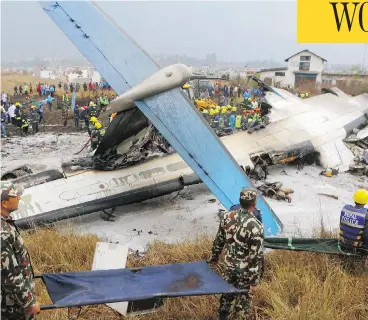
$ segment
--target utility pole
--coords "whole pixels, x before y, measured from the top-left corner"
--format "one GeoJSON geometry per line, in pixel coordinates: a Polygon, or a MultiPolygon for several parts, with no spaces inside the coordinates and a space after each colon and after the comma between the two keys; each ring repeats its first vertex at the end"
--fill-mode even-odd
{"type": "Polygon", "coordinates": [[[368,44],[365,44],[365,48],[363,58],[361,69],[363,73],[364,70],[364,66],[366,53],[367,52],[367,48],[368,44]]]}

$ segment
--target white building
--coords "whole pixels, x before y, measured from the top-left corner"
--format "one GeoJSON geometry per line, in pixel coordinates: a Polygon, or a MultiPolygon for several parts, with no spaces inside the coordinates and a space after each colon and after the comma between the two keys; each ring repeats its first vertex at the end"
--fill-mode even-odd
{"type": "Polygon", "coordinates": [[[101,80],[101,74],[100,76],[99,72],[95,71],[93,71],[91,78],[91,80],[93,83],[98,82],[98,84],[101,80]]]}
{"type": "Polygon", "coordinates": [[[299,87],[306,84],[308,85],[313,84],[321,83],[322,79],[322,74],[326,60],[319,56],[308,50],[304,50],[286,59],[285,62],[289,62],[287,67],[267,69],[262,69],[260,72],[260,79],[270,85],[281,87],[299,87]]]}
{"type": "Polygon", "coordinates": [[[41,70],[40,73],[40,78],[45,79],[55,79],[55,75],[53,71],[49,70],[41,70]]]}
{"type": "Polygon", "coordinates": [[[76,79],[81,78],[81,75],[77,73],[70,73],[66,76],[68,77],[68,81],[69,83],[73,83],[76,79]]]}

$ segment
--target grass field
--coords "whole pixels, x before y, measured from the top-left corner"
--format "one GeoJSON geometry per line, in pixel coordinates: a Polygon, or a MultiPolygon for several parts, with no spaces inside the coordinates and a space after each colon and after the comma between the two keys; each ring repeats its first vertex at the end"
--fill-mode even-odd
{"type": "Polygon", "coordinates": [[[36,90],[36,86],[39,82],[43,83],[52,84],[58,85],[56,84],[61,80],[57,79],[53,80],[49,79],[42,79],[38,77],[29,75],[15,74],[2,74],[1,77],[1,92],[3,92],[7,93],[12,96],[14,93],[14,86],[17,85],[17,86],[27,84],[28,86],[31,82],[35,93],[37,94],[36,90]]]}
{"type": "MultiPolygon", "coordinates": [[[[359,320],[368,319],[368,278],[366,273],[356,270],[355,274],[348,272],[338,258],[320,254],[283,251],[274,251],[266,255],[266,269],[263,282],[254,300],[254,319],[291,320],[359,320]]],[[[99,239],[93,235],[79,236],[71,233],[62,235],[51,229],[40,229],[36,232],[29,232],[24,234],[25,241],[31,255],[35,273],[90,270],[96,243],[99,239]]],[[[141,258],[129,256],[127,267],[133,267],[162,264],[184,262],[208,259],[213,239],[202,237],[193,242],[187,242],[171,245],[160,242],[152,243],[148,254],[141,258]]],[[[167,299],[164,305],[158,312],[129,319],[135,320],[193,320],[216,319],[218,304],[218,296],[204,296],[167,299]]],[[[83,307],[80,319],[121,319],[118,314],[105,305],[83,307]]],[[[67,319],[67,310],[43,311],[37,319],[52,320],[60,320],[67,319]]],[[[42,304],[49,303],[48,297],[41,283],[37,281],[37,293],[42,304]]],[[[76,314],[77,309],[73,309],[71,314],[76,314]]],[[[221,272],[221,263],[217,271],[221,272]]]]}

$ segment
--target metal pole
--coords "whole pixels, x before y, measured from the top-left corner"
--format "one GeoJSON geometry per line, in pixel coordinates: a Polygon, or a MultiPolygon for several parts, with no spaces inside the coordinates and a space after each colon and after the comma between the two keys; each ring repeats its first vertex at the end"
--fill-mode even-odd
{"type": "Polygon", "coordinates": [[[367,52],[367,48],[368,44],[366,44],[365,47],[363,58],[361,69],[362,69],[362,73],[364,71],[364,67],[366,52],[367,52]]]}

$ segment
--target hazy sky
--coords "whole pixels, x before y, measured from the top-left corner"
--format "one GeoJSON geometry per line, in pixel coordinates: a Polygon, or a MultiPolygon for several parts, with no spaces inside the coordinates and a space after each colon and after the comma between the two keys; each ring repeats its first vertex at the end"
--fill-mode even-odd
{"type": "MultiPolygon", "coordinates": [[[[218,60],[229,60],[244,61],[258,59],[270,59],[280,62],[297,52],[307,48],[334,64],[361,64],[364,52],[364,44],[296,44],[296,1],[198,2],[160,2],[152,1],[144,2],[102,1],[98,5],[150,54],[184,54],[200,58],[209,53],[216,52],[218,60]]],[[[36,1],[1,1],[1,46],[2,60],[22,59],[30,57],[81,57],[81,54],[43,11],[36,1]]],[[[368,56],[364,65],[368,66],[368,56]]]]}

